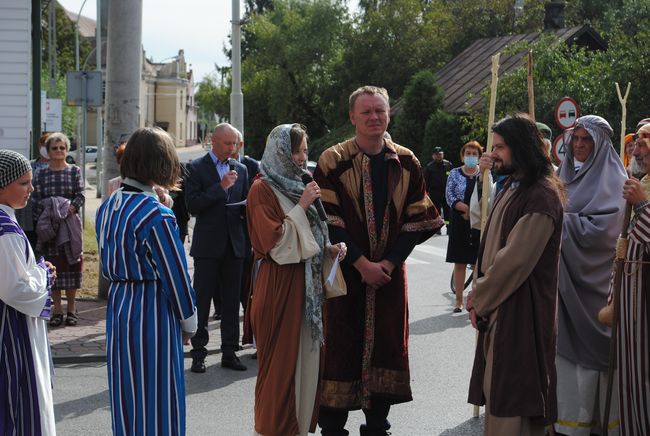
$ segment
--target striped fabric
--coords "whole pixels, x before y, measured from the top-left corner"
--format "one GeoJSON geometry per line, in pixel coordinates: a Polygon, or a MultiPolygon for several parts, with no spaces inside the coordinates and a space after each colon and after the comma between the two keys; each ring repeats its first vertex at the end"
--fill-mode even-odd
{"type": "Polygon", "coordinates": [[[118,190],[102,204],[97,213],[96,227],[103,274],[110,282],[106,319],[107,339],[107,361],[113,434],[118,435],[185,435],[185,394],[181,322],[194,314],[195,294],[190,282],[185,255],[173,214],[147,194],[118,190]]]}
{"type": "Polygon", "coordinates": [[[648,296],[650,273],[650,206],[647,206],[634,217],[632,230],[629,235],[629,243],[622,283],[620,298],[620,324],[617,341],[618,362],[619,402],[621,425],[621,436],[650,435],[650,350],[648,316],[648,296]]]}
{"type": "MultiPolygon", "coordinates": [[[[35,369],[33,364],[34,360],[30,343],[30,336],[26,319],[26,315],[9,306],[0,299],[0,435],[42,435],[35,369]]],[[[22,230],[4,211],[0,210],[0,237],[8,233],[15,233],[23,236],[26,245],[25,250],[27,260],[30,254],[28,242],[22,230]]]]}

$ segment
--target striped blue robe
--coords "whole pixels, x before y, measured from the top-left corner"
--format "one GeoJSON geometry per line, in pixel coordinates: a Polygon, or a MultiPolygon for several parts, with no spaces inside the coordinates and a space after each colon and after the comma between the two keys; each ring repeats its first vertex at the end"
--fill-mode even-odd
{"type": "Polygon", "coordinates": [[[110,282],[107,307],[107,362],[113,434],[118,435],[185,435],[185,393],[182,336],[182,324],[195,316],[195,293],[190,283],[185,254],[178,232],[176,221],[171,210],[161,205],[151,193],[127,192],[119,189],[101,205],[97,212],[96,229],[103,274],[110,282]]]}
{"type": "Polygon", "coordinates": [[[50,436],[55,434],[55,425],[51,386],[51,374],[52,370],[46,323],[50,313],[51,304],[48,273],[42,260],[37,264],[26,236],[15,220],[12,209],[2,205],[0,209],[0,260],[3,264],[0,269],[2,273],[0,279],[0,435],[45,435],[50,436]]]}

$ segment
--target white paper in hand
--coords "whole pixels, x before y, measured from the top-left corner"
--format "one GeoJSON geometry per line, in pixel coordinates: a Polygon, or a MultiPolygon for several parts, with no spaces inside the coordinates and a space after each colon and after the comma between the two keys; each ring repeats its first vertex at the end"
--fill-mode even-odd
{"type": "Polygon", "coordinates": [[[339,256],[336,256],[336,257],[332,265],[332,267],[327,278],[327,285],[332,286],[336,277],[337,270],[339,266],[339,256]]]}

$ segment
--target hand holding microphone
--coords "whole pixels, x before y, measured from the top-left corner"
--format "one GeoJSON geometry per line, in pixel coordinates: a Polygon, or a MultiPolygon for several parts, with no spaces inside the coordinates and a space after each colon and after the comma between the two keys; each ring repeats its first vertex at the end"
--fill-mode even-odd
{"type": "Polygon", "coordinates": [[[320,199],[321,193],[319,186],[313,181],[313,177],[308,173],[304,173],[301,178],[303,183],[305,184],[305,189],[299,201],[299,205],[304,209],[307,210],[309,206],[313,203],[321,220],[323,221],[327,221],[327,217],[324,208],[320,199]]]}
{"type": "Polygon", "coordinates": [[[222,179],[220,184],[224,191],[228,189],[234,185],[237,179],[238,174],[235,169],[235,161],[231,157],[228,161],[229,168],[229,172],[224,175],[222,179]]]}

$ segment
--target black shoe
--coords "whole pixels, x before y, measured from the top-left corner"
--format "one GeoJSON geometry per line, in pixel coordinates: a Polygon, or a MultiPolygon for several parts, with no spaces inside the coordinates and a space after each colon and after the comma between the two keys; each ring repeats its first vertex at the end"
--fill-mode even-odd
{"type": "MultiPolygon", "coordinates": [[[[366,424],[362,424],[360,427],[360,435],[363,436],[381,436],[390,435],[391,433],[386,431],[386,429],[375,429],[369,428],[366,424]]],[[[388,428],[390,428],[390,424],[388,424],[388,428]]]]}
{"type": "Polygon", "coordinates": [[[221,314],[215,311],[213,315],[213,319],[216,321],[222,320],[221,319],[221,314]]]}
{"type": "Polygon", "coordinates": [[[191,372],[198,373],[204,373],[206,372],[206,368],[204,360],[205,359],[195,358],[192,360],[191,372]]]}
{"type": "Polygon", "coordinates": [[[238,371],[246,371],[247,367],[242,364],[240,360],[234,352],[228,354],[224,354],[221,361],[221,367],[226,368],[232,369],[238,371]]]}

